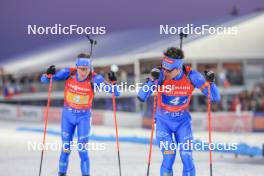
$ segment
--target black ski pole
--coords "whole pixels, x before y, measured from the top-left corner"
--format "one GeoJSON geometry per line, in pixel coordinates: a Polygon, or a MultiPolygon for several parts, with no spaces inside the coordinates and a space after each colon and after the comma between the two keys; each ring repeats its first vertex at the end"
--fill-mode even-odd
{"type": "Polygon", "coordinates": [[[187,38],[187,34],[186,34],[182,32],[178,35],[180,35],[180,49],[182,49],[183,39],[183,38],[187,38]]]}

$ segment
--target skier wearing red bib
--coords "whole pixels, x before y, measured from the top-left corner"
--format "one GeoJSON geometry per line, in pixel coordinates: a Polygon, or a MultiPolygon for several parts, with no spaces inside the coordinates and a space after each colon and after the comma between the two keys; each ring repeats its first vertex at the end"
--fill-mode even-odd
{"type": "MultiPolygon", "coordinates": [[[[91,71],[91,61],[88,54],[83,54],[79,54],[76,63],[76,68],[64,68],[56,72],[55,66],[50,66],[47,71],[47,73],[42,75],[41,82],[48,83],[50,78],[47,75],[53,74],[52,79],[55,80],[65,80],[64,101],[64,106],[62,114],[61,125],[61,135],[63,147],[61,153],[59,161],[59,176],[66,176],[68,165],[69,156],[71,151],[71,143],[72,143],[75,130],[77,127],[78,145],[82,144],[78,150],[81,161],[80,167],[81,167],[82,176],[90,176],[90,163],[88,154],[87,147],[85,147],[89,140],[89,136],[91,125],[91,111],[92,103],[94,96],[94,88],[97,86],[102,88],[107,85],[109,89],[104,89],[111,94],[113,89],[115,96],[119,96],[119,92],[116,86],[111,86],[111,84],[105,83],[104,77],[91,71]]],[[[115,74],[112,72],[108,74],[109,80],[114,83],[117,80],[115,74]]]]}
{"type": "Polygon", "coordinates": [[[173,164],[175,160],[176,154],[175,148],[171,148],[171,146],[179,146],[179,151],[183,165],[182,176],[196,176],[195,168],[192,156],[192,151],[191,147],[184,148],[182,144],[187,144],[189,147],[193,137],[191,123],[191,117],[188,109],[189,107],[193,89],[198,88],[206,96],[208,96],[208,86],[210,83],[211,101],[216,102],[220,100],[220,94],[214,82],[215,78],[215,74],[211,71],[207,70],[205,73],[206,79],[198,72],[187,66],[183,65],[183,60],[184,56],[182,50],[177,48],[171,47],[164,54],[164,58],[162,58],[162,68],[155,68],[151,70],[152,79],[148,79],[148,80],[138,94],[138,99],[143,102],[147,100],[153,92],[153,86],[157,82],[159,87],[157,93],[157,105],[155,117],[156,121],[156,141],[157,141],[163,156],[163,160],[160,169],[160,176],[173,176],[173,164]],[[150,87],[148,89],[144,88],[144,86],[150,87]],[[170,145],[175,144],[177,145],[170,145]]]}

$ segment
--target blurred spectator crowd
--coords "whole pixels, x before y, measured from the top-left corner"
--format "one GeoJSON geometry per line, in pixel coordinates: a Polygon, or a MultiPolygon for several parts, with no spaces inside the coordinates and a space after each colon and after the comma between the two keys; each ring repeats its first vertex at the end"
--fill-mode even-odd
{"type": "Polygon", "coordinates": [[[241,106],[241,110],[244,111],[250,111],[248,110],[257,111],[264,111],[264,83],[260,84],[258,84],[254,86],[251,90],[245,90],[238,94],[239,95],[234,95],[232,99],[230,109],[231,111],[235,111],[238,104],[241,106]]]}
{"type": "Polygon", "coordinates": [[[11,98],[13,95],[17,95],[23,93],[34,93],[38,91],[37,89],[37,85],[38,86],[41,74],[35,74],[37,75],[27,76],[28,75],[21,76],[18,78],[16,78],[12,75],[6,75],[2,76],[0,87],[0,89],[2,93],[3,96],[7,98],[11,98]]]}
{"type": "MultiPolygon", "coordinates": [[[[213,106],[213,111],[236,111],[237,105],[240,105],[242,111],[264,111],[264,83],[259,83],[252,88],[243,90],[243,91],[237,94],[223,95],[222,96],[221,102],[213,106]]],[[[12,96],[23,93],[29,93],[42,92],[47,90],[47,85],[40,84],[40,78],[41,74],[40,73],[36,74],[32,74],[32,76],[21,76],[16,78],[11,75],[2,76],[0,87],[3,96],[7,99],[12,99],[12,96]]],[[[206,111],[207,109],[206,97],[199,95],[193,97],[190,109],[192,111],[206,111]],[[196,106],[193,101],[196,97],[197,101],[196,106]]],[[[133,97],[127,98],[120,99],[120,103],[118,108],[119,110],[128,111],[132,112],[135,111],[135,101],[138,101],[133,97]]],[[[105,99],[95,100],[95,104],[96,108],[107,109],[110,107],[111,101],[106,98],[105,99]]],[[[64,88],[64,81],[54,83],[53,90],[57,90],[62,91],[64,88]]],[[[152,109],[152,102],[151,100],[147,102],[147,109],[152,109]]],[[[228,86],[224,86],[218,79],[218,85],[222,87],[230,87],[228,86]]],[[[60,100],[58,105],[63,105],[60,100]]],[[[148,112],[148,110],[144,110],[148,112]]]]}

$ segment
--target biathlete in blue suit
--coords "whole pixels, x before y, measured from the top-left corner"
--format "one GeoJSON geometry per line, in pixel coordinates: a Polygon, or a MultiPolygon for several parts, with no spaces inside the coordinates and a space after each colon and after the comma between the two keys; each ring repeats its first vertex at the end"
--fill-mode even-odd
{"type": "Polygon", "coordinates": [[[172,47],[167,49],[162,60],[162,64],[161,68],[154,68],[151,72],[152,78],[147,80],[147,81],[143,86],[138,93],[138,100],[145,102],[150,97],[153,92],[153,86],[157,82],[158,87],[157,96],[157,107],[155,116],[156,122],[156,141],[157,141],[163,156],[162,163],[160,169],[160,176],[173,176],[173,164],[175,160],[176,154],[175,148],[169,148],[176,145],[170,145],[175,144],[179,147],[179,151],[183,165],[182,176],[195,176],[195,166],[193,160],[191,147],[186,147],[178,144],[186,144],[190,145],[193,138],[191,123],[191,118],[189,110],[188,110],[193,90],[196,88],[200,90],[205,96],[208,96],[208,86],[210,83],[211,102],[216,102],[220,101],[220,93],[214,82],[215,78],[215,74],[209,70],[205,70],[205,77],[200,73],[190,67],[183,65],[183,61],[184,55],[182,50],[177,48],[172,47]]]}
{"type": "MultiPolygon", "coordinates": [[[[78,150],[81,161],[80,168],[81,166],[81,172],[83,176],[90,176],[90,166],[89,157],[86,145],[89,140],[89,136],[91,125],[91,111],[92,103],[94,95],[94,89],[96,85],[99,87],[109,86],[108,89],[103,89],[111,93],[114,91],[115,96],[119,96],[119,92],[117,86],[110,86],[112,84],[105,83],[104,77],[91,71],[91,61],[88,54],[80,53],[77,59],[75,68],[64,68],[56,72],[54,64],[47,69],[47,73],[42,75],[41,82],[45,83],[49,83],[49,79],[47,75],[53,74],[52,75],[53,80],[65,80],[64,101],[64,106],[62,114],[61,125],[61,135],[63,147],[61,153],[59,161],[59,176],[66,176],[71,149],[71,145],[70,145],[73,140],[74,132],[77,127],[78,145],[82,144],[78,150]]],[[[117,80],[115,74],[112,72],[108,74],[109,80],[114,83],[117,80]]]]}

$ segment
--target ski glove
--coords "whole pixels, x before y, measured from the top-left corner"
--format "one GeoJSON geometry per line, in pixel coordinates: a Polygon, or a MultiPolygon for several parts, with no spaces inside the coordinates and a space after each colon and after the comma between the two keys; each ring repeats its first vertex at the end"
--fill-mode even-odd
{"type": "Polygon", "coordinates": [[[211,70],[205,70],[204,73],[207,81],[210,82],[214,82],[215,80],[215,73],[211,70]]]}
{"type": "Polygon", "coordinates": [[[155,80],[159,79],[160,73],[160,69],[156,68],[153,68],[151,71],[151,75],[153,80],[155,80]]]}
{"type": "Polygon", "coordinates": [[[53,75],[57,72],[56,71],[55,65],[51,65],[47,70],[46,73],[47,75],[51,75],[49,74],[53,75]]]}
{"type": "Polygon", "coordinates": [[[117,78],[114,72],[109,72],[108,75],[108,79],[112,82],[118,81],[117,80],[117,78]]]}

